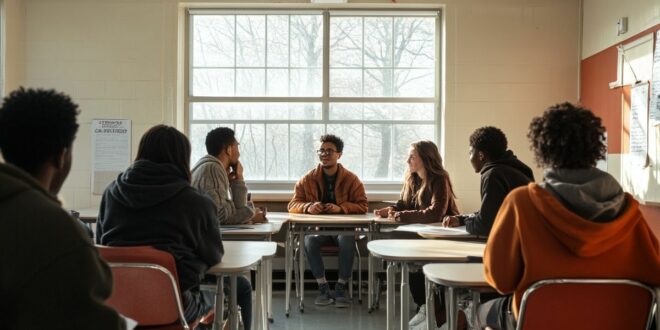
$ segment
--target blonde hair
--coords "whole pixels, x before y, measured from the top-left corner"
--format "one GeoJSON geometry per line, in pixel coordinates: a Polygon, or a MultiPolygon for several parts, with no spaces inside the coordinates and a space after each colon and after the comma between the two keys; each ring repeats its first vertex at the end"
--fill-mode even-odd
{"type": "Polygon", "coordinates": [[[410,170],[406,170],[404,184],[401,193],[401,198],[406,207],[412,207],[414,203],[419,207],[426,207],[429,205],[424,205],[424,200],[430,200],[432,196],[430,196],[433,192],[433,185],[437,182],[443,183],[445,179],[448,184],[451,196],[455,198],[448,172],[443,167],[443,161],[436,145],[432,141],[424,140],[411,143],[411,147],[414,148],[423,164],[426,174],[426,179],[422,180],[417,173],[411,173],[410,170]]]}

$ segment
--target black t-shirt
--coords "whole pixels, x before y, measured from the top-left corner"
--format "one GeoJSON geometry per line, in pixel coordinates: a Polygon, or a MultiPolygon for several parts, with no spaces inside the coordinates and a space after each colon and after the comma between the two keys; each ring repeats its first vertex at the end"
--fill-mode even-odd
{"type": "Polygon", "coordinates": [[[329,176],[324,173],[323,172],[324,186],[324,191],[321,203],[331,203],[336,204],[335,189],[335,185],[337,176],[336,172],[333,176],[329,176]]]}

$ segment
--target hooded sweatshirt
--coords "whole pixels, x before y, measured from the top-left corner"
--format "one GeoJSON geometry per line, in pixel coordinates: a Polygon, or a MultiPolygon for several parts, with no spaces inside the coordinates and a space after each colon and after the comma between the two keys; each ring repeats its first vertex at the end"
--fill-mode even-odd
{"type": "Polygon", "coordinates": [[[2,329],[125,329],[125,322],[118,313],[103,303],[112,293],[112,273],[82,230],[81,226],[62,209],[58,200],[41,186],[30,174],[10,164],[0,164],[0,266],[0,321],[2,329]]]}
{"type": "Polygon", "coordinates": [[[107,187],[103,195],[97,222],[97,235],[96,240],[98,244],[113,246],[153,246],[158,249],[166,251],[173,255],[176,262],[181,291],[187,291],[198,287],[201,278],[209,267],[219,262],[223,254],[223,247],[215,218],[216,214],[215,207],[209,198],[200,194],[190,186],[185,173],[181,173],[174,165],[156,163],[145,160],[138,160],[107,187]]]}
{"type": "Polygon", "coordinates": [[[505,199],[497,216],[485,250],[484,259],[485,275],[488,282],[502,294],[513,294],[513,309],[516,319],[524,291],[535,282],[546,279],[559,278],[592,278],[631,279],[653,286],[660,285],[660,252],[657,239],[653,234],[639,210],[637,201],[628,194],[624,194],[625,206],[614,217],[605,222],[598,222],[587,219],[570,209],[552,193],[537,184],[531,183],[527,186],[514,189],[505,199]]]}
{"type": "MultiPolygon", "coordinates": [[[[368,204],[365,190],[363,184],[355,174],[344,168],[341,164],[337,164],[338,168],[336,173],[335,190],[335,204],[341,208],[343,214],[362,214],[367,212],[368,208],[368,204]]],[[[296,183],[292,200],[288,203],[288,211],[292,213],[305,213],[308,207],[315,202],[320,202],[324,200],[325,188],[325,184],[322,165],[318,165],[316,168],[310,171],[296,183]]]]}
{"type": "Polygon", "coordinates": [[[217,217],[218,225],[237,224],[241,224],[249,222],[254,215],[254,210],[248,206],[247,199],[247,194],[248,188],[243,180],[235,180],[230,183],[224,165],[215,157],[210,155],[206,155],[199,160],[192,170],[192,186],[212,199],[217,209],[217,217]]]}
{"type": "Polygon", "coordinates": [[[532,170],[515,156],[512,151],[507,150],[504,156],[496,160],[485,163],[480,172],[481,178],[481,186],[480,190],[481,200],[481,206],[479,211],[472,214],[458,216],[461,225],[465,225],[467,231],[471,234],[482,236],[488,236],[491,230],[496,215],[504,199],[511,190],[534,181],[534,176],[532,170]]]}

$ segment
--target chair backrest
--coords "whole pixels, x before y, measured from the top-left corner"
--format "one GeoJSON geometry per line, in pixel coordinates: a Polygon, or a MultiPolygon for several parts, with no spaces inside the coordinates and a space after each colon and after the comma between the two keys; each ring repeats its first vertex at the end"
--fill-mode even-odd
{"type": "Polygon", "coordinates": [[[649,326],[655,304],[655,291],[649,287],[631,280],[613,279],[553,279],[540,281],[529,287],[525,292],[522,299],[518,321],[517,330],[572,329],[596,329],[600,330],[633,329],[645,330],[649,326]]]}
{"type": "Polygon", "coordinates": [[[107,304],[113,307],[123,314],[137,321],[140,326],[154,326],[181,323],[183,329],[188,329],[183,312],[178,284],[175,261],[171,254],[148,246],[128,247],[118,247],[96,246],[103,258],[107,261],[112,269],[113,277],[113,291],[111,297],[107,300],[107,304]]]}

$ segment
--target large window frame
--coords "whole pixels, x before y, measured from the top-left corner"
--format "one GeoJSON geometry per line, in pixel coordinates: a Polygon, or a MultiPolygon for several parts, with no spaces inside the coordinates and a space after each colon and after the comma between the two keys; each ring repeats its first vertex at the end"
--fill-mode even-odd
{"type": "MultiPolygon", "coordinates": [[[[192,124],[251,124],[255,123],[312,124],[321,124],[325,127],[330,124],[365,124],[365,120],[344,120],[330,119],[330,105],[345,103],[375,103],[392,104],[425,102],[433,103],[434,111],[433,131],[434,141],[441,149],[442,108],[443,74],[442,70],[443,56],[442,48],[443,40],[443,11],[439,8],[384,8],[376,10],[372,9],[343,8],[315,8],[275,8],[213,9],[189,9],[186,18],[186,32],[187,36],[186,49],[184,99],[185,112],[184,117],[186,133],[190,136],[192,124]],[[304,14],[306,13],[321,14],[323,18],[322,77],[322,95],[316,97],[302,96],[194,96],[192,91],[193,53],[193,32],[191,26],[196,15],[237,15],[304,14]],[[433,97],[344,97],[330,96],[330,18],[339,17],[356,17],[422,16],[435,18],[435,55],[434,76],[435,88],[433,97]],[[192,118],[193,105],[197,103],[216,103],[228,103],[321,103],[321,119],[307,120],[289,119],[281,120],[201,120],[192,118]]],[[[390,181],[378,180],[363,180],[371,199],[377,195],[385,199],[391,199],[397,197],[401,187],[402,178],[394,178],[390,181]]],[[[272,193],[290,194],[295,180],[247,180],[251,190],[272,193]]],[[[428,120],[416,121],[370,120],[368,124],[429,124],[428,120]]],[[[363,152],[365,146],[361,143],[363,152]]]]}

